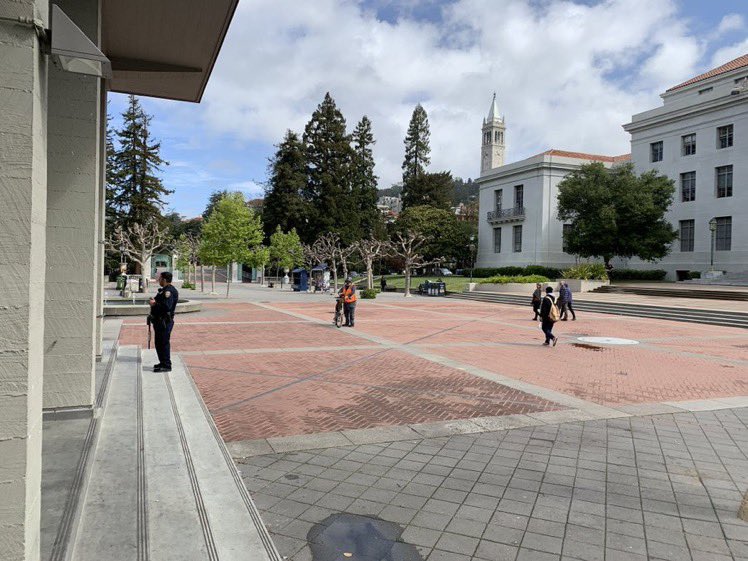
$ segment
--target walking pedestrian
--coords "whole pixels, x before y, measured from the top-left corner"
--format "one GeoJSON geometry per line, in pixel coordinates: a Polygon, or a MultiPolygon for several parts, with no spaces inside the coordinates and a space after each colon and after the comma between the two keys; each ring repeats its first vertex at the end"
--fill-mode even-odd
{"type": "Polygon", "coordinates": [[[344,308],[345,322],[344,326],[349,327],[354,327],[355,319],[355,313],[357,298],[356,286],[353,282],[351,277],[347,277],[344,285],[340,292],[344,302],[344,308]]]}
{"type": "Polygon", "coordinates": [[[564,286],[562,282],[559,282],[557,289],[557,297],[556,304],[559,310],[560,318],[564,318],[565,308],[565,299],[564,286]]]}
{"type": "Polygon", "coordinates": [[[546,294],[542,302],[540,312],[542,330],[545,335],[545,339],[544,346],[548,346],[552,343],[555,348],[558,338],[552,334],[554,323],[558,320],[560,316],[558,308],[556,304],[556,299],[553,294],[553,287],[546,287],[546,294]]]}
{"type": "Polygon", "coordinates": [[[387,282],[385,277],[384,274],[382,274],[380,280],[380,285],[382,294],[383,293],[386,291],[387,286],[387,282]]]}
{"type": "Polygon", "coordinates": [[[563,283],[563,306],[560,311],[562,315],[561,317],[562,321],[568,321],[568,312],[571,312],[572,316],[572,321],[576,320],[575,312],[573,309],[573,299],[572,292],[570,288],[567,283],[563,283]]]}
{"type": "Polygon", "coordinates": [[[542,299],[542,284],[537,282],[536,288],[532,296],[532,307],[534,312],[534,316],[533,321],[537,321],[539,317],[539,313],[542,299]]]}

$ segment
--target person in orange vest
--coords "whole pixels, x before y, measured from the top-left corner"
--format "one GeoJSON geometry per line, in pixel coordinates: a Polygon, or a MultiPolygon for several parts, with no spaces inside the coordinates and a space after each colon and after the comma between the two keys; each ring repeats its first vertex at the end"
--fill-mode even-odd
{"type": "Polygon", "coordinates": [[[355,313],[357,298],[356,286],[350,277],[347,277],[344,285],[340,292],[344,303],[345,326],[350,327],[354,327],[355,319],[355,313]]]}

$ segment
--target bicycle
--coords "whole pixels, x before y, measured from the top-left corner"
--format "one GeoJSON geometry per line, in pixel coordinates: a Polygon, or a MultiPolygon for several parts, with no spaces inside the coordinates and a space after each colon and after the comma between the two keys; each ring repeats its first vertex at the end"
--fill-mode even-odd
{"type": "Polygon", "coordinates": [[[333,323],[337,328],[341,328],[343,324],[344,318],[343,299],[341,297],[336,299],[336,303],[334,315],[333,323]]]}

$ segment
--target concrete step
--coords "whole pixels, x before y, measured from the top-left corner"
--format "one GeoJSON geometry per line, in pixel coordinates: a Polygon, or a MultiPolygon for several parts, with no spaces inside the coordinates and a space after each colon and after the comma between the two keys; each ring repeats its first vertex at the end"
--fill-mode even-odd
{"type": "MultiPolygon", "coordinates": [[[[574,310],[634,317],[641,317],[674,321],[744,328],[748,328],[748,313],[734,312],[687,309],[673,307],[615,303],[595,301],[586,301],[582,299],[574,299],[574,310]]],[[[526,306],[530,309],[530,300],[528,296],[483,292],[466,292],[464,293],[451,293],[448,297],[461,299],[526,306]]]]}
{"type": "Polygon", "coordinates": [[[88,483],[83,496],[83,508],[70,559],[77,561],[174,560],[194,561],[237,560],[277,561],[281,559],[266,530],[213,423],[182,362],[175,356],[172,373],[152,373],[149,366],[157,361],[154,351],[141,351],[137,346],[122,346],[113,369],[88,483]]]}
{"type": "Polygon", "coordinates": [[[632,294],[644,296],[651,296],[671,298],[706,299],[713,300],[748,301],[748,291],[708,289],[691,288],[647,287],[604,285],[592,291],[594,292],[608,294],[632,294]]]}

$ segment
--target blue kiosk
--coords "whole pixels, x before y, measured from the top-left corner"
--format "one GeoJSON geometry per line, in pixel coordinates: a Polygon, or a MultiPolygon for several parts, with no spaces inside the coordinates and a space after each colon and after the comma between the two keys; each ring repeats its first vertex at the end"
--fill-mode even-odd
{"type": "Polygon", "coordinates": [[[307,270],[303,268],[297,268],[291,271],[292,279],[291,277],[292,290],[295,291],[304,292],[308,291],[308,284],[309,276],[307,270]]]}

